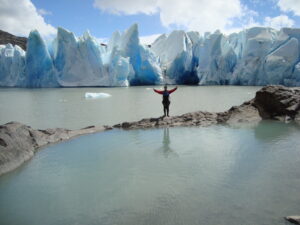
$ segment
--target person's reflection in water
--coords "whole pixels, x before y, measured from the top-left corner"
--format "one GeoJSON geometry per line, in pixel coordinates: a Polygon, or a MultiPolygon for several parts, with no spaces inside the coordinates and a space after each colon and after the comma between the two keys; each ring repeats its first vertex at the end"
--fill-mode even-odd
{"type": "Polygon", "coordinates": [[[169,128],[167,127],[165,127],[163,133],[164,131],[163,135],[163,139],[162,144],[163,144],[161,148],[159,150],[163,153],[166,158],[172,155],[175,156],[177,156],[177,153],[175,152],[174,151],[170,146],[171,140],[170,142],[169,128]]]}

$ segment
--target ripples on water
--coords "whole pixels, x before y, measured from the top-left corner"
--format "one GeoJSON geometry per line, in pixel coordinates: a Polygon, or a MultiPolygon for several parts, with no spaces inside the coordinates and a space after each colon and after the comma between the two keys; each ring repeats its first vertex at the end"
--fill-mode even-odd
{"type": "Polygon", "coordinates": [[[159,225],[196,224],[267,225],[284,224],[283,216],[300,213],[300,153],[299,125],[273,122],[263,122],[256,126],[238,129],[224,126],[215,126],[204,128],[179,128],[125,131],[117,130],[86,136],[53,146],[41,151],[23,167],[0,178],[0,217],[4,225],[76,224],[117,224],[139,225],[148,224],[159,225]]]}

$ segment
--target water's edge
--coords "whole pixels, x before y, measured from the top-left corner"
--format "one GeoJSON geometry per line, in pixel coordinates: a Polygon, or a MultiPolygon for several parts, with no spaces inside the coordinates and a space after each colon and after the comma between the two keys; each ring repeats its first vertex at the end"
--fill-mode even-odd
{"type": "MultiPolygon", "coordinates": [[[[134,122],[125,122],[112,126],[91,126],[76,130],[72,130],[61,128],[38,130],[18,122],[10,122],[0,126],[0,176],[19,167],[25,162],[31,159],[38,150],[47,146],[72,139],[79,136],[101,132],[113,129],[122,129],[126,130],[184,126],[188,127],[193,126],[207,126],[219,124],[234,126],[238,126],[242,124],[255,124],[265,119],[278,120],[285,122],[294,121],[300,124],[300,88],[289,88],[281,86],[266,86],[257,92],[255,98],[249,101],[245,102],[239,106],[235,106],[226,111],[217,113],[206,112],[200,111],[191,113],[187,113],[179,116],[167,117],[149,118],[134,122]]],[[[299,216],[289,216],[284,219],[297,224],[300,224],[299,216]]]]}
{"type": "Polygon", "coordinates": [[[83,135],[101,132],[112,128],[105,126],[92,126],[76,130],[71,130],[60,128],[41,130],[36,130],[28,126],[18,122],[11,122],[0,126],[0,176],[13,170],[19,167],[24,163],[32,158],[37,151],[42,148],[78,137],[83,135]]]}
{"type": "Polygon", "coordinates": [[[82,135],[95,133],[115,128],[130,129],[141,129],[165,127],[186,126],[208,126],[218,124],[229,124],[235,126],[242,123],[257,123],[264,119],[271,119],[284,121],[293,120],[300,123],[300,88],[291,88],[280,86],[266,86],[259,90],[256,94],[255,98],[246,102],[239,106],[235,106],[224,112],[216,113],[197,111],[199,112],[187,113],[179,116],[152,118],[144,119],[134,122],[125,122],[117,124],[112,127],[108,126],[90,126],[82,129],[72,130],[60,128],[40,130],[36,130],[26,125],[16,122],[11,122],[0,126],[0,175],[11,171],[19,167],[26,161],[33,157],[37,150],[48,145],[68,140],[82,135]]]}

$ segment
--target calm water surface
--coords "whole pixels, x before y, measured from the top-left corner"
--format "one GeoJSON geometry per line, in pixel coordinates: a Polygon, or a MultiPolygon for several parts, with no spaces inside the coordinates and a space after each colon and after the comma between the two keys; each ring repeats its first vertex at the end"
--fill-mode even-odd
{"type": "Polygon", "coordinates": [[[179,128],[125,131],[117,130],[85,136],[63,143],[49,147],[37,153],[35,157],[23,166],[15,171],[0,177],[0,225],[72,225],[76,224],[97,225],[196,225],[200,224],[211,225],[223,224],[228,225],[267,225],[286,224],[282,217],[300,213],[300,138],[300,129],[297,125],[272,122],[264,122],[257,125],[238,129],[225,126],[213,126],[205,128],[179,128]]]}
{"type": "MultiPolygon", "coordinates": [[[[300,127],[292,123],[289,124],[265,121],[260,124],[237,128],[226,126],[213,126],[205,128],[176,128],[126,131],[116,130],[85,136],[63,143],[49,147],[37,153],[35,157],[17,170],[0,177],[0,225],[145,225],[219,225],[267,225],[286,224],[282,217],[300,213],[300,127]]],[[[0,89],[0,124],[13,120],[22,122],[37,128],[57,127],[78,128],[94,124],[106,124],[111,125],[119,122],[136,120],[146,117],[161,116],[161,97],[151,91],[152,87],[131,87],[129,88],[80,88],[58,89],[0,89]],[[84,97],[86,92],[102,92],[110,94],[110,98],[88,100],[84,97]]],[[[171,97],[171,114],[176,115],[196,110],[222,111],[252,98],[260,87],[199,87],[181,86],[171,97]]]]}
{"type": "MultiPolygon", "coordinates": [[[[159,117],[162,113],[161,96],[153,92],[150,86],[142,87],[116,88],[71,88],[49,89],[28,89],[0,88],[0,124],[12,121],[18,121],[32,126],[35,128],[51,128],[55,127],[76,128],[81,128],[90,125],[111,125],[125,121],[132,121],[147,117],[159,117]],[[112,95],[109,98],[89,100],[85,99],[85,92],[103,92],[112,95]]],[[[188,112],[201,110],[212,111],[223,111],[228,109],[232,106],[241,104],[241,103],[254,97],[258,87],[218,86],[198,87],[200,86],[179,86],[179,89],[171,95],[171,115],[178,115],[188,112]]]]}

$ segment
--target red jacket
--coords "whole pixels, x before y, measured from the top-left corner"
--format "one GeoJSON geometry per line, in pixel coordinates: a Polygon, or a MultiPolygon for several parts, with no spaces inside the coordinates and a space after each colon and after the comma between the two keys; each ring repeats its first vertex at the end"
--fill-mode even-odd
{"type": "MultiPolygon", "coordinates": [[[[177,88],[176,86],[174,89],[168,90],[166,91],[170,94],[178,89],[177,88]]],[[[156,93],[161,94],[165,93],[164,92],[164,90],[160,91],[160,90],[153,89],[156,93]]]]}

